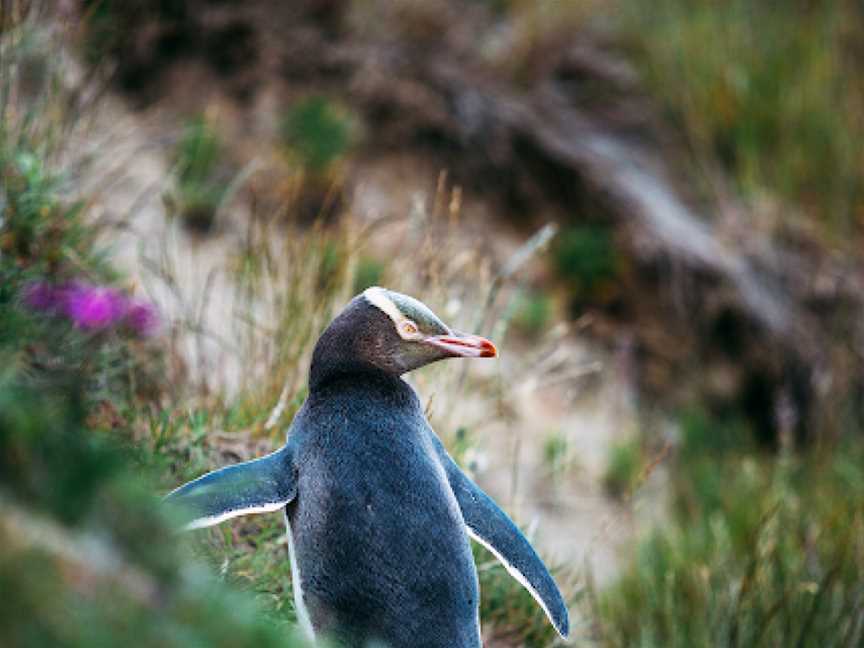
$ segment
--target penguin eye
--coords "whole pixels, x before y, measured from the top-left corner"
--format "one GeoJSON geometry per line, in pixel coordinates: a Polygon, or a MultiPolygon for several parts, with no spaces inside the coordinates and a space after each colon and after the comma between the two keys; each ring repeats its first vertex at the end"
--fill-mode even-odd
{"type": "Polygon", "coordinates": [[[417,336],[419,332],[419,329],[416,323],[410,320],[404,320],[400,325],[400,332],[403,338],[413,338],[417,336]]]}

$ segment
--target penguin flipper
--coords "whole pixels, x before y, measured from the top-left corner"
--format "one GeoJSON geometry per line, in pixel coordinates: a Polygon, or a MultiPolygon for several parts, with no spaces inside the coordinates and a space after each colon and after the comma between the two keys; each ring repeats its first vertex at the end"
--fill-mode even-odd
{"type": "Polygon", "coordinates": [[[529,591],[544,611],[557,632],[565,639],[569,633],[569,613],[565,602],[552,576],[527,539],[506,513],[447,456],[445,466],[450,484],[461,510],[470,537],[484,546],[499,560],[513,577],[529,591]]]}
{"type": "Polygon", "coordinates": [[[186,517],[185,530],[212,526],[228,519],[242,515],[275,511],[282,508],[296,496],[296,481],[290,445],[286,445],[279,450],[263,457],[210,472],[176,489],[167,495],[163,501],[182,511],[186,517]]]}

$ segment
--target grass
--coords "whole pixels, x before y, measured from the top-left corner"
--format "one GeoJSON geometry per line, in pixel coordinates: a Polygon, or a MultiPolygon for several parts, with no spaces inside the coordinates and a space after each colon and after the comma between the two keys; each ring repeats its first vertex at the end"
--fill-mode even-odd
{"type": "Polygon", "coordinates": [[[346,166],[356,138],[355,120],[346,108],[329,98],[319,95],[311,95],[294,102],[281,117],[278,142],[285,161],[291,170],[282,180],[284,194],[290,196],[291,208],[287,213],[296,223],[333,222],[340,214],[344,200],[346,166]]]}
{"type": "Polygon", "coordinates": [[[519,291],[515,297],[512,307],[513,312],[510,324],[515,332],[529,339],[537,340],[547,331],[552,320],[554,308],[552,297],[541,290],[534,290],[529,289],[519,291]]]}
{"type": "Polygon", "coordinates": [[[314,176],[322,176],[347,154],[352,143],[352,133],[351,122],[345,111],[324,96],[311,96],[297,102],[289,108],[283,119],[281,127],[281,140],[286,149],[314,176]]]}
{"type": "Polygon", "coordinates": [[[229,196],[230,189],[224,161],[225,147],[216,128],[206,117],[202,115],[188,122],[176,147],[174,167],[175,187],[173,191],[165,195],[165,201],[170,210],[175,213],[192,229],[203,232],[211,230],[215,223],[219,208],[229,196]]]}
{"type": "Polygon", "coordinates": [[[615,443],[610,448],[607,466],[603,479],[603,485],[609,495],[620,499],[629,496],[638,485],[645,468],[645,463],[641,446],[638,440],[630,440],[615,443]]]}
{"type": "Polygon", "coordinates": [[[380,285],[385,268],[384,264],[380,261],[372,257],[364,256],[359,259],[354,282],[353,289],[354,293],[358,294],[368,288],[373,286],[380,285]]]}
{"type": "Polygon", "coordinates": [[[718,443],[706,434],[729,440],[729,423],[690,413],[681,420],[685,431],[677,460],[671,468],[671,519],[647,533],[616,584],[592,597],[593,634],[598,644],[606,646],[699,646],[738,645],[859,646],[864,630],[861,583],[864,576],[864,518],[861,513],[864,490],[864,445],[856,438],[839,447],[827,447],[802,455],[753,453],[738,445],[718,443]]]}
{"type": "Polygon", "coordinates": [[[573,462],[571,445],[566,434],[559,431],[548,434],[544,440],[542,448],[543,464],[551,477],[554,481],[560,480],[567,471],[573,467],[573,462]]]}
{"type": "Polygon", "coordinates": [[[686,141],[694,167],[708,172],[719,165],[734,180],[737,190],[754,200],[766,191],[797,207],[807,218],[840,236],[861,230],[864,199],[864,79],[857,64],[864,46],[861,8],[848,1],[811,3],[795,0],[767,3],[750,0],[713,1],[665,0],[656,3],[624,2],[620,25],[622,36],[649,88],[686,141]]]}
{"type": "MultiPolygon", "coordinates": [[[[237,297],[223,315],[231,321],[231,342],[243,360],[236,390],[178,388],[165,368],[186,359],[168,338],[151,347],[115,331],[92,334],[24,308],[21,297],[30,282],[79,279],[119,286],[123,283],[100,250],[84,204],[66,199],[64,171],[57,166],[68,125],[57,85],[46,83],[35,95],[15,91],[21,75],[4,72],[0,129],[2,216],[0,220],[0,543],[0,590],[15,593],[0,612],[0,634],[12,645],[292,646],[295,617],[282,523],[278,515],[251,517],[177,539],[153,496],[213,468],[263,454],[282,442],[284,429],[303,400],[310,351],[319,331],[354,292],[374,282],[422,296],[456,328],[486,334],[512,328],[540,338],[551,317],[544,295],[527,292],[511,313],[483,306],[496,278],[489,262],[421,218],[413,220],[397,247],[412,250],[411,258],[383,258],[365,246],[374,232],[347,224],[278,233],[266,218],[254,219],[225,264],[237,297]]],[[[592,644],[615,646],[783,645],[857,645],[863,640],[864,450],[856,439],[798,454],[768,454],[755,447],[741,422],[694,409],[679,415],[679,451],[669,463],[669,519],[642,539],[614,584],[579,600],[571,565],[556,571],[572,603],[579,604],[592,644]]],[[[644,54],[644,72],[675,121],[686,129],[693,154],[721,161],[746,193],[772,189],[845,228],[854,220],[857,117],[848,107],[856,87],[837,88],[837,68],[845,60],[833,41],[821,52],[812,43],[843,32],[846,5],[807,5],[815,37],[795,19],[755,5],[664,0],[650,11],[629,7],[626,19],[652,28],[631,34],[634,51],[644,54]],[[772,119],[780,121],[800,137],[780,137],[772,119]],[[743,24],[748,11],[778,22],[743,24]],[[827,131],[831,103],[837,108],[837,133],[827,131]],[[689,56],[680,61],[668,49],[677,46],[689,56]],[[840,171],[832,178],[815,163],[840,171]]],[[[514,392],[501,377],[466,376],[458,366],[443,364],[413,375],[433,422],[458,458],[470,465],[484,425],[512,426],[514,392]]],[[[481,614],[487,637],[506,645],[549,646],[558,642],[545,616],[527,592],[482,548],[474,547],[482,587],[481,614]]],[[[346,156],[352,140],[345,116],[326,100],[314,98],[291,108],[283,130],[285,146],[301,165],[325,175],[346,156]]],[[[553,260],[579,297],[594,298],[616,280],[621,264],[610,229],[581,225],[561,234],[553,260]]],[[[224,197],[216,179],[223,149],[214,126],[202,120],[192,123],[178,146],[176,171],[184,205],[205,204],[213,213],[224,197]]],[[[627,495],[638,488],[644,462],[636,443],[613,447],[606,482],[611,491],[627,495]]],[[[571,447],[561,433],[550,437],[543,451],[552,473],[566,469],[571,447]]],[[[4,65],[14,65],[21,29],[4,32],[4,65]]],[[[206,336],[198,320],[179,318],[172,335],[206,336]]]]}

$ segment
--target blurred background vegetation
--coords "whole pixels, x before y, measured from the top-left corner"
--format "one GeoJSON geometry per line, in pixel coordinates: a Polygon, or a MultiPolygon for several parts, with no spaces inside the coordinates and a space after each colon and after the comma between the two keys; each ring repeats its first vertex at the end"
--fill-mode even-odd
{"type": "MultiPolygon", "coordinates": [[[[575,646],[857,646],[864,642],[864,186],[864,14],[860,2],[678,0],[598,2],[567,0],[312,0],[227,3],[211,0],[0,0],[0,547],[0,590],[14,593],[0,614],[3,645],[298,646],[283,526],[278,516],[260,516],[177,537],[158,496],[202,472],[275,449],[304,397],[310,349],[328,321],[354,293],[378,283],[419,296],[456,327],[492,336],[505,356],[496,367],[436,366],[412,376],[434,424],[459,461],[523,524],[552,565],[572,606],[575,646]]],[[[553,646],[561,643],[531,598],[484,549],[476,548],[487,646],[553,646]]]]}

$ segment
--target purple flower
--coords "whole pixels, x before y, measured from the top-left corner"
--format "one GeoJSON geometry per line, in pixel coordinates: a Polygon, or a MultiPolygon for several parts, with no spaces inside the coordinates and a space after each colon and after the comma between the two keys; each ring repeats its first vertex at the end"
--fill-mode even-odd
{"type": "Polygon", "coordinates": [[[128,300],[115,289],[84,284],[73,284],[65,290],[64,313],[77,327],[86,330],[101,330],[116,324],[125,317],[128,307],[128,300]]]}
{"type": "Polygon", "coordinates": [[[78,328],[89,331],[99,331],[112,327],[122,325],[137,336],[144,337],[152,335],[159,329],[161,322],[155,307],[151,304],[130,298],[114,288],[78,282],[71,282],[57,286],[44,281],[30,283],[22,292],[22,301],[31,310],[48,314],[65,316],[78,328]]]}
{"type": "Polygon", "coordinates": [[[150,304],[138,301],[133,301],[129,303],[126,315],[126,323],[133,332],[142,337],[147,337],[155,333],[161,324],[157,313],[154,307],[150,304]]]}
{"type": "Polygon", "coordinates": [[[52,312],[58,310],[62,305],[63,298],[62,291],[48,283],[43,281],[38,281],[30,284],[23,290],[23,302],[30,310],[42,312],[52,312]]]}

